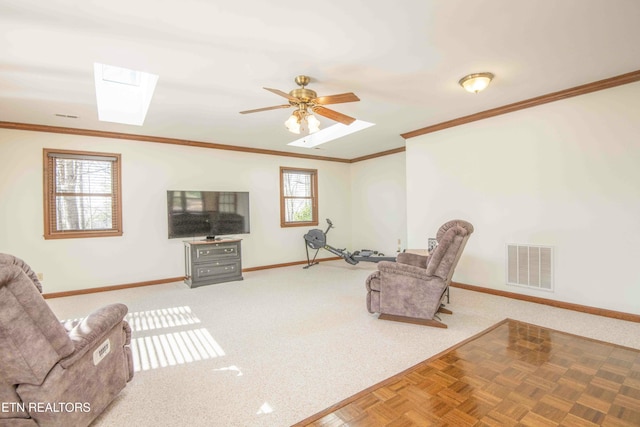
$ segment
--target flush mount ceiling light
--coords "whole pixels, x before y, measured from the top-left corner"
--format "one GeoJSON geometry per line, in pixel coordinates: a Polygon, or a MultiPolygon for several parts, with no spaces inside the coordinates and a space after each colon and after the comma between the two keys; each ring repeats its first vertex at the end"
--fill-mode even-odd
{"type": "Polygon", "coordinates": [[[459,84],[466,90],[471,93],[478,93],[483,90],[487,87],[494,77],[492,73],[487,72],[478,73],[470,74],[466,76],[459,80],[459,84]]]}

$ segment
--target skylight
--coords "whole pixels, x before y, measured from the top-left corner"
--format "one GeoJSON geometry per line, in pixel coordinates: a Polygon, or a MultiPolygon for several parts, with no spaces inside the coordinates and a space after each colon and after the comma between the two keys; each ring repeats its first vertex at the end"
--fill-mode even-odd
{"type": "Polygon", "coordinates": [[[365,129],[375,125],[375,124],[359,120],[357,120],[350,125],[346,125],[339,123],[303,137],[292,142],[288,143],[288,145],[299,147],[310,148],[348,135],[365,129]]]}
{"type": "Polygon", "coordinates": [[[104,121],[142,126],[144,122],[158,78],[157,75],[99,63],[94,63],[94,72],[99,120],[104,121]]]}

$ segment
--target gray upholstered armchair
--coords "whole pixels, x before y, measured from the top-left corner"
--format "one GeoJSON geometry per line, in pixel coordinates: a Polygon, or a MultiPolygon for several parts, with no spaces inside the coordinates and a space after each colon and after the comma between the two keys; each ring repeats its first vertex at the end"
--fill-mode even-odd
{"type": "Polygon", "coordinates": [[[81,321],[66,327],[59,322],[41,295],[42,286],[31,268],[21,260],[10,255],[0,254],[0,405],[0,426],[85,426],[90,424],[109,404],[133,376],[133,369],[130,346],[131,330],[124,319],[128,308],[122,304],[112,304],[95,311],[81,321]]]}
{"type": "Polygon", "coordinates": [[[441,226],[436,236],[439,246],[428,256],[406,253],[399,254],[395,263],[384,261],[378,263],[378,270],[370,275],[366,281],[367,295],[367,308],[370,313],[380,313],[379,319],[395,320],[446,328],[445,324],[437,320],[436,312],[452,314],[440,304],[451,281],[455,268],[470,235],[474,229],[470,223],[460,220],[452,220],[441,226]]]}

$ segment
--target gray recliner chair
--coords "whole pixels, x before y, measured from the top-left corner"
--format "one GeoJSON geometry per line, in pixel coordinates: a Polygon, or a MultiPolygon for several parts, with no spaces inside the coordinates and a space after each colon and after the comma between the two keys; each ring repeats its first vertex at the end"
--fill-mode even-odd
{"type": "Polygon", "coordinates": [[[131,330],[124,318],[128,308],[122,304],[111,304],[95,311],[79,322],[64,327],[53,313],[41,294],[42,286],[36,275],[26,263],[12,255],[0,254],[0,400],[3,406],[0,416],[0,427],[43,426],[87,426],[104,410],[133,377],[133,366],[130,345],[131,330]]]}
{"type": "Polygon", "coordinates": [[[378,263],[378,270],[371,274],[366,281],[367,296],[366,300],[367,308],[370,313],[380,313],[379,319],[402,321],[444,328],[448,326],[438,320],[436,312],[452,314],[450,310],[443,308],[442,301],[450,283],[456,266],[470,235],[474,230],[471,224],[462,220],[452,220],[442,225],[436,236],[439,246],[428,256],[406,253],[399,254],[396,262],[383,261],[378,263]]]}

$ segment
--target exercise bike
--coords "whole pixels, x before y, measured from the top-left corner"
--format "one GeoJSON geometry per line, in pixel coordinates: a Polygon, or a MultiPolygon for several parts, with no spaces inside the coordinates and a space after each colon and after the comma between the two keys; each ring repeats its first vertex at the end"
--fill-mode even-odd
{"type": "Polygon", "coordinates": [[[303,236],[305,241],[305,246],[307,257],[307,265],[302,268],[306,269],[319,263],[316,259],[318,253],[320,249],[324,249],[342,258],[351,265],[355,265],[362,261],[367,262],[396,261],[396,257],[385,257],[384,254],[371,250],[365,249],[351,253],[345,249],[338,249],[327,244],[326,235],[334,225],[328,217],[326,220],[328,225],[326,230],[316,229],[311,230],[303,236]],[[309,248],[316,251],[311,260],[309,253],[309,248]]]}

